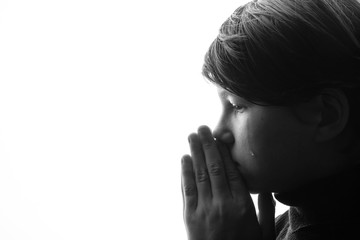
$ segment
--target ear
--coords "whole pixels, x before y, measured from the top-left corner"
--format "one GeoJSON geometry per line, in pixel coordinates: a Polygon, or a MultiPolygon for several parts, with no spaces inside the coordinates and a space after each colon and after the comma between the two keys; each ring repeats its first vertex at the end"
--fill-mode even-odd
{"type": "Polygon", "coordinates": [[[317,126],[316,139],[318,142],[322,142],[330,140],[342,133],[347,124],[349,116],[349,104],[347,98],[345,94],[342,90],[338,89],[324,89],[318,97],[320,105],[321,113],[321,118],[317,126]]]}

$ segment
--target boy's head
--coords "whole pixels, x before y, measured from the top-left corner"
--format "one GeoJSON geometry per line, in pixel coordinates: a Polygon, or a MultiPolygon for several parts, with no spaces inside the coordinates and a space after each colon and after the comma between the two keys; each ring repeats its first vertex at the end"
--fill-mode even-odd
{"type": "MultiPolygon", "coordinates": [[[[345,153],[353,153],[359,143],[360,129],[360,119],[356,111],[360,98],[360,51],[360,3],[356,0],[254,0],[239,8],[223,23],[218,36],[211,45],[205,57],[203,74],[218,86],[224,105],[239,107],[236,102],[245,102],[255,110],[237,110],[236,116],[232,116],[225,109],[218,128],[215,132],[219,135],[232,136],[233,157],[239,149],[234,146],[257,140],[248,149],[252,159],[261,158],[261,152],[253,152],[262,137],[259,129],[265,125],[271,129],[271,120],[274,125],[281,123],[284,127],[274,127],[278,132],[284,131],[284,135],[263,137],[271,145],[276,143],[272,151],[273,158],[285,160],[278,167],[285,168],[286,158],[295,158],[302,163],[307,154],[313,154],[309,159],[333,156],[341,157],[345,153]],[[254,127],[254,115],[268,121],[264,123],[259,122],[254,127]],[[336,148],[337,155],[329,148],[335,144],[342,145],[336,148]],[[235,135],[237,125],[241,131],[240,136],[235,135]],[[290,122],[296,119],[300,125],[287,122],[287,117],[290,122]],[[281,146],[291,151],[296,153],[281,151],[281,146]],[[265,115],[259,114],[259,111],[265,111],[265,115]],[[323,138],[319,137],[321,127],[323,138]],[[279,116],[278,109],[282,111],[279,116]],[[327,132],[323,132],[326,126],[327,132]],[[248,113],[252,114],[250,119],[248,113]]],[[[245,170],[248,161],[239,160],[243,172],[249,171],[246,181],[257,177],[257,166],[250,166],[256,162],[249,163],[249,169],[245,170]]],[[[323,176],[329,174],[342,163],[319,161],[316,167],[323,168],[322,164],[334,165],[332,169],[324,170],[323,176]]],[[[254,186],[254,191],[261,191],[262,186],[254,186]]],[[[305,167],[315,167],[310,161],[305,167]]],[[[296,169],[289,169],[291,175],[296,169]]]]}

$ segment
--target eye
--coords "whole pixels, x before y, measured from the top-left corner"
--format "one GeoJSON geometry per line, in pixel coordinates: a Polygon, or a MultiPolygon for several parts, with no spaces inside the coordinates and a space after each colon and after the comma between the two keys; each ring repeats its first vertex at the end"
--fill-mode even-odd
{"type": "Polygon", "coordinates": [[[243,112],[245,108],[246,107],[242,105],[238,105],[231,102],[229,102],[233,109],[234,109],[238,112],[243,112]]]}

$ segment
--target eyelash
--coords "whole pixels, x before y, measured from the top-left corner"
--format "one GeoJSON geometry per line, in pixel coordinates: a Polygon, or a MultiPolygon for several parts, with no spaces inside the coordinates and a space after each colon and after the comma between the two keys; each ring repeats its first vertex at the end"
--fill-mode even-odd
{"type": "Polygon", "coordinates": [[[237,105],[231,102],[229,102],[231,106],[235,111],[239,112],[243,112],[245,108],[245,106],[243,106],[237,105]]]}

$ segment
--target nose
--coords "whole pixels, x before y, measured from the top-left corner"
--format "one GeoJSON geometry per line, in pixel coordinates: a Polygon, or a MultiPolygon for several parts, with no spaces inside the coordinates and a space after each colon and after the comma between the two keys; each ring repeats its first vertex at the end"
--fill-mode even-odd
{"type": "Polygon", "coordinates": [[[219,140],[229,146],[233,144],[235,141],[235,139],[232,133],[228,127],[222,122],[220,121],[216,127],[213,132],[213,136],[218,140],[219,140]]]}

